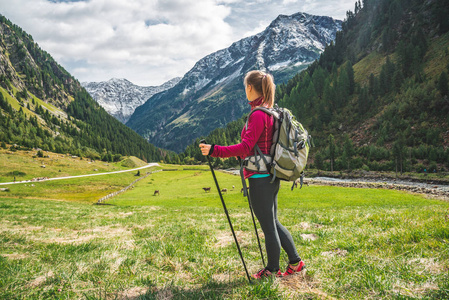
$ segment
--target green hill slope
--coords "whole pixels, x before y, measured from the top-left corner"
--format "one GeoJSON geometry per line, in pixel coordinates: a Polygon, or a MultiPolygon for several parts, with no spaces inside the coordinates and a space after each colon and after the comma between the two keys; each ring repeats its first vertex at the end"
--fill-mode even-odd
{"type": "Polygon", "coordinates": [[[447,22],[440,15],[449,9],[442,1],[397,1],[369,0],[354,13],[348,12],[342,31],[337,37],[335,44],[326,49],[320,59],[305,72],[281,88],[279,104],[291,107],[311,131],[318,146],[313,164],[318,168],[339,170],[357,168],[376,170],[420,171],[427,169],[438,171],[449,167],[448,141],[447,137],[449,104],[447,92],[447,74],[449,70],[449,39],[447,22]]]}
{"type": "Polygon", "coordinates": [[[167,152],[162,151],[150,144],[133,131],[112,117],[91,98],[78,81],[60,66],[48,53],[44,51],[33,41],[32,37],[4,17],[0,15],[0,142],[7,144],[15,144],[26,149],[35,148],[62,153],[70,153],[80,156],[110,160],[114,154],[129,155],[134,155],[146,161],[160,161],[167,152]]]}

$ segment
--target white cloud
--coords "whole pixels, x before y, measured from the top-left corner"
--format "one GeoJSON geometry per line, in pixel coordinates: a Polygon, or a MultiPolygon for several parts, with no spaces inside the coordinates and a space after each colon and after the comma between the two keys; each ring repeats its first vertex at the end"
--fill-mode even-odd
{"type": "Polygon", "coordinates": [[[18,0],[0,0],[1,14],[28,32],[41,47],[48,52],[73,75],[81,81],[103,81],[115,77],[124,77],[139,85],[156,85],[177,76],[182,76],[201,58],[213,52],[224,48],[241,38],[260,32],[279,14],[291,14],[302,11],[315,14],[330,15],[338,13],[343,16],[348,9],[352,9],[354,0],[331,1],[327,0],[277,0],[273,1],[263,0],[102,0],[77,1],[18,0]]]}
{"type": "Polygon", "coordinates": [[[2,13],[33,36],[39,45],[64,65],[71,66],[74,62],[83,60],[87,64],[80,68],[68,70],[83,80],[106,80],[101,70],[113,70],[117,68],[118,72],[128,76],[130,80],[140,84],[158,84],[177,76],[182,76],[197,60],[214,51],[229,46],[232,42],[232,27],[223,20],[230,14],[230,9],[209,0],[197,0],[193,1],[181,0],[148,1],[144,0],[93,0],[86,2],[67,2],[54,3],[43,0],[19,0],[15,1],[1,0],[2,13]],[[137,68],[148,74],[154,73],[151,77],[136,73],[137,68]],[[147,78],[152,77],[152,83],[145,79],[140,79],[139,75],[147,78]],[[126,66],[131,70],[125,72],[126,66]]]}
{"type": "Polygon", "coordinates": [[[256,27],[256,24],[254,24],[255,26],[254,28],[250,30],[245,32],[243,35],[245,37],[247,37],[255,35],[263,31],[269,25],[269,21],[259,21],[256,27]]]}
{"type": "Polygon", "coordinates": [[[219,4],[230,4],[242,2],[242,0],[216,0],[216,3],[219,4]]]}

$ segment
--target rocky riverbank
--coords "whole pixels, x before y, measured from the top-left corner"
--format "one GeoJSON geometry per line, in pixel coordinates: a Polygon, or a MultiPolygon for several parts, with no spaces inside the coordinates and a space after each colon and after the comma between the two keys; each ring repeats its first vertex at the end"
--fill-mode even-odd
{"type": "Polygon", "coordinates": [[[434,184],[434,182],[430,183],[416,182],[404,180],[393,180],[389,179],[385,180],[368,179],[364,178],[356,179],[345,179],[321,177],[316,177],[314,178],[307,178],[304,180],[304,184],[313,185],[322,185],[346,187],[363,188],[392,189],[425,195],[426,197],[440,199],[449,201],[449,185],[434,184]]]}

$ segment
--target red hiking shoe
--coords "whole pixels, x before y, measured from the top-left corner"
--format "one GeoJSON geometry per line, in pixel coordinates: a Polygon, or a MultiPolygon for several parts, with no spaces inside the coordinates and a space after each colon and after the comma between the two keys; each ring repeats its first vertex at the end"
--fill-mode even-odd
{"type": "Polygon", "coordinates": [[[302,261],[300,261],[296,266],[289,264],[287,267],[286,272],[281,275],[283,276],[287,276],[292,275],[303,270],[305,267],[305,263],[302,261]]]}
{"type": "Polygon", "coordinates": [[[251,276],[254,277],[256,279],[268,278],[273,276],[278,277],[282,277],[282,274],[280,270],[277,271],[277,273],[274,273],[265,268],[263,268],[256,273],[251,276]]]}

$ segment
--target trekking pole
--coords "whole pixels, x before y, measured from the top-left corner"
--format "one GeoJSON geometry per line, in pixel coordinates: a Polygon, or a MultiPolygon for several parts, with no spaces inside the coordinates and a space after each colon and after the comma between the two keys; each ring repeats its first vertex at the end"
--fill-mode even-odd
{"type": "MultiPolygon", "coordinates": [[[[247,197],[250,210],[254,227],[255,231],[255,235],[256,235],[260,252],[262,261],[264,263],[261,265],[265,266],[264,257],[258,233],[253,211],[249,193],[248,189],[246,185],[246,182],[243,176],[243,171],[241,167],[241,169],[240,174],[242,179],[242,183],[244,191],[244,196],[246,196],[247,197]]],[[[242,161],[240,157],[239,158],[239,162],[242,167],[242,162],[242,161]]]]}
{"type": "MultiPolygon", "coordinates": [[[[249,283],[251,283],[251,278],[249,275],[244,259],[233,228],[224,200],[217,180],[210,160],[210,158],[207,154],[207,158],[209,166],[219,194],[221,201],[231,229],[237,248],[244,267],[249,283]]],[[[205,140],[201,140],[200,143],[206,143],[205,140]]]]}

